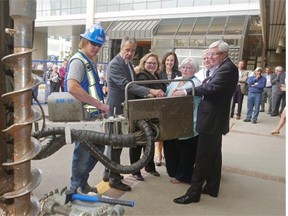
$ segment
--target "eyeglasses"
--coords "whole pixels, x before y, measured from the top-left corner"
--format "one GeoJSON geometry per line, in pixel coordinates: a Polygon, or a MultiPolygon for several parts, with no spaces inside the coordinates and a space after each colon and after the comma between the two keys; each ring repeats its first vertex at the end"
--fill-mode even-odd
{"type": "Polygon", "coordinates": [[[193,68],[185,66],[182,66],[181,69],[183,70],[187,69],[185,70],[193,70],[193,68]]]}
{"type": "Polygon", "coordinates": [[[146,64],[155,66],[156,65],[158,64],[155,62],[145,62],[146,64]]]}
{"type": "Polygon", "coordinates": [[[211,52],[213,53],[208,53],[208,56],[214,56],[219,55],[225,52],[211,52]]]}
{"type": "Polygon", "coordinates": [[[98,46],[99,48],[103,46],[102,45],[91,41],[88,42],[93,46],[98,46]]]}

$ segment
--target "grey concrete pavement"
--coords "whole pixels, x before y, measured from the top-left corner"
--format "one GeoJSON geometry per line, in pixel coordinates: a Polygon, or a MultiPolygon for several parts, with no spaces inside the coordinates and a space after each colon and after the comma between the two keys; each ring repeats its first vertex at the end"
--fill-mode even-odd
{"type": "MultiPolygon", "coordinates": [[[[214,198],[202,194],[200,202],[186,205],[178,205],[173,203],[173,199],[184,194],[189,186],[188,184],[170,184],[170,179],[166,172],[165,166],[158,167],[161,177],[155,177],[142,171],[145,179],[145,182],[138,182],[128,175],[125,175],[124,181],[132,186],[132,191],[119,195],[105,183],[101,182],[102,174],[104,167],[99,163],[94,170],[89,179],[91,185],[95,185],[102,188],[106,184],[105,193],[117,196],[122,199],[135,200],[135,207],[131,208],[125,206],[125,215],[238,215],[285,215],[285,198],[286,180],[285,176],[286,136],[286,128],[284,127],[279,136],[273,136],[269,134],[275,127],[279,121],[279,117],[271,117],[265,113],[260,113],[259,119],[257,124],[247,123],[243,122],[247,105],[243,104],[242,120],[231,119],[231,129],[229,133],[223,137],[223,170],[219,198],[214,198]]],[[[42,181],[40,185],[34,192],[39,198],[54,188],[60,188],[69,185],[71,161],[73,145],[67,145],[50,157],[39,161],[33,161],[32,165],[42,170],[42,181]]],[[[127,148],[125,149],[122,158],[123,164],[129,163],[127,148]]]]}

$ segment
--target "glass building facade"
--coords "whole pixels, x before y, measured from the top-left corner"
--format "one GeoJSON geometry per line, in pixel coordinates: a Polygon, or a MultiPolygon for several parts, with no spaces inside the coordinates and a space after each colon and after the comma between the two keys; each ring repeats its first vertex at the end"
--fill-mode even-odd
{"type": "Polygon", "coordinates": [[[44,20],[53,17],[62,17],[67,16],[72,19],[78,17],[85,17],[87,11],[87,7],[94,7],[94,21],[100,21],[106,30],[109,39],[107,44],[103,48],[99,57],[101,62],[109,62],[110,59],[119,52],[120,41],[124,35],[134,36],[139,41],[138,45],[139,49],[134,63],[137,64],[141,57],[148,52],[151,51],[157,54],[161,57],[166,51],[176,51],[180,61],[189,56],[197,58],[201,66],[201,54],[203,49],[205,49],[213,42],[220,39],[225,40],[230,46],[230,57],[235,63],[242,59],[246,60],[248,67],[254,68],[261,56],[262,36],[259,4],[259,0],[64,0],[60,1],[56,0],[37,0],[37,15],[36,24],[38,19],[44,20]]]}

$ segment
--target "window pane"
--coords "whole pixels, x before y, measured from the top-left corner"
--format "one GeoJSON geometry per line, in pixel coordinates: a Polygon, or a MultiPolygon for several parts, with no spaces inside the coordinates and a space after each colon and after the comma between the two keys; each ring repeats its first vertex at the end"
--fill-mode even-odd
{"type": "Polygon", "coordinates": [[[196,20],[196,24],[194,29],[192,35],[206,35],[211,18],[209,17],[201,17],[203,18],[199,18],[196,20]]]}
{"type": "Polygon", "coordinates": [[[171,35],[175,36],[174,35],[181,20],[182,19],[168,19],[164,20],[160,20],[162,21],[160,22],[158,30],[157,29],[156,35],[171,35]]]}
{"type": "Polygon", "coordinates": [[[115,11],[119,11],[119,5],[108,5],[108,12],[115,11]]]}
{"type": "Polygon", "coordinates": [[[208,6],[211,4],[211,0],[194,0],[194,6],[199,6],[203,5],[208,6]]]}
{"type": "Polygon", "coordinates": [[[134,3],[133,6],[133,10],[141,10],[146,9],[146,3],[136,3],[138,4],[134,3]]]}
{"type": "Polygon", "coordinates": [[[177,33],[177,36],[183,35],[190,36],[190,35],[192,31],[192,29],[196,20],[196,18],[184,18],[182,22],[177,33]]]}
{"type": "Polygon", "coordinates": [[[100,12],[99,13],[103,12],[107,12],[107,6],[97,6],[96,8],[96,12],[100,12]]]}
{"type": "Polygon", "coordinates": [[[214,17],[212,20],[209,30],[208,34],[220,34],[222,35],[224,30],[227,18],[225,17],[214,17]]]}
{"type": "Polygon", "coordinates": [[[189,45],[189,39],[175,39],[175,46],[178,47],[188,47],[189,45]]]}
{"type": "Polygon", "coordinates": [[[178,1],[177,5],[178,3],[177,7],[185,7],[189,6],[189,7],[193,6],[193,1],[191,0],[178,0],[178,1]]]}
{"type": "Polygon", "coordinates": [[[229,0],[212,0],[212,5],[218,5],[225,4],[229,4],[229,0]]]}
{"type": "Polygon", "coordinates": [[[159,2],[150,2],[152,3],[148,2],[147,5],[147,9],[157,9],[161,8],[161,3],[159,2]]]}
{"type": "Polygon", "coordinates": [[[243,16],[233,16],[228,18],[227,26],[225,34],[243,34],[244,26],[245,22],[245,18],[247,17],[243,16]]]}
{"type": "Polygon", "coordinates": [[[106,5],[107,5],[107,0],[96,0],[95,4],[96,6],[97,9],[97,6],[106,5]]]}
{"type": "Polygon", "coordinates": [[[132,10],[133,5],[131,4],[123,4],[121,5],[120,6],[120,11],[123,11],[132,10]]]}
{"type": "Polygon", "coordinates": [[[177,5],[177,1],[175,0],[170,0],[166,1],[163,1],[162,4],[162,8],[175,8],[177,5]]]}

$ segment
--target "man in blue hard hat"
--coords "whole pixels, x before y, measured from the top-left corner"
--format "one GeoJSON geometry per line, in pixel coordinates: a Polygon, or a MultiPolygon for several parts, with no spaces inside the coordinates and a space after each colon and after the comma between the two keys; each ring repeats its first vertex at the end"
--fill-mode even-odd
{"type": "MultiPolygon", "coordinates": [[[[81,101],[85,105],[94,106],[96,109],[89,109],[91,117],[97,116],[100,112],[106,114],[109,110],[109,106],[103,103],[103,93],[99,81],[95,59],[101,47],[105,42],[105,30],[99,24],[89,27],[84,33],[80,35],[81,37],[79,45],[79,49],[70,59],[65,80],[65,89],[77,99],[81,101]]],[[[72,175],[70,184],[71,190],[77,190],[79,187],[83,193],[87,193],[92,192],[97,193],[97,188],[89,186],[88,181],[89,174],[95,166],[98,161],[86,151],[78,140],[75,144],[72,163],[72,175]]],[[[104,152],[104,145],[97,145],[99,149],[100,149],[104,152]]]]}

